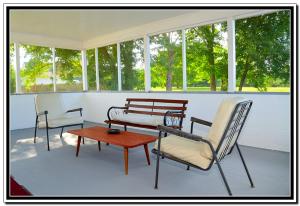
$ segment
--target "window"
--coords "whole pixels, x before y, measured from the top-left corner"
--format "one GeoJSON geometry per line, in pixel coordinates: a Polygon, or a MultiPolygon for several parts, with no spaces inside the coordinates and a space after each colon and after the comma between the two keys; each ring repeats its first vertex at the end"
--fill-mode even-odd
{"type": "Polygon", "coordinates": [[[124,42],[120,44],[121,56],[122,86],[122,90],[144,90],[144,72],[143,45],[143,39],[138,39],[140,40],[130,41],[124,42]]]}
{"type": "Polygon", "coordinates": [[[16,93],[16,75],[14,63],[15,53],[14,48],[14,44],[12,43],[10,44],[9,53],[10,60],[9,65],[9,89],[10,93],[16,93]]]}
{"type": "Polygon", "coordinates": [[[181,31],[176,31],[174,32],[164,33],[150,37],[150,43],[151,65],[151,90],[156,91],[181,91],[182,89],[182,36],[181,31]]]}
{"type": "Polygon", "coordinates": [[[275,13],[237,20],[236,23],[236,50],[237,72],[237,91],[258,92],[256,91],[265,92],[289,92],[290,78],[290,55],[291,51],[290,38],[290,11],[280,11],[275,13]]]}
{"type": "Polygon", "coordinates": [[[55,50],[56,56],[55,62],[56,68],[56,90],[59,91],[83,91],[82,78],[81,54],[81,52],[76,50],[62,49],[57,49],[55,50]]]}
{"type": "Polygon", "coordinates": [[[98,49],[98,55],[99,69],[100,89],[103,90],[117,90],[118,88],[118,78],[117,57],[117,45],[115,44],[116,45],[111,45],[99,48],[98,49]]]}
{"type": "Polygon", "coordinates": [[[186,30],[186,51],[187,73],[187,87],[188,91],[227,91],[228,81],[228,59],[227,36],[227,26],[226,22],[225,22],[191,28],[186,30]]]}
{"type": "Polygon", "coordinates": [[[87,71],[88,89],[91,90],[96,90],[96,73],[95,56],[95,49],[90,49],[89,51],[88,49],[86,53],[87,57],[87,71]]]}
{"type": "Polygon", "coordinates": [[[22,92],[26,93],[33,92],[46,92],[53,91],[53,75],[52,70],[53,70],[51,62],[52,58],[52,53],[50,48],[46,47],[35,46],[29,45],[20,45],[20,66],[21,86],[22,92]]]}

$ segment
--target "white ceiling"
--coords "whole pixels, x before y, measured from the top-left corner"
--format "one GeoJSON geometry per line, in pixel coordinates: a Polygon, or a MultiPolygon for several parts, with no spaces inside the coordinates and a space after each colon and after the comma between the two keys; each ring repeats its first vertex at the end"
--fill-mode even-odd
{"type": "Polygon", "coordinates": [[[26,33],[51,37],[69,39],[69,40],[84,41],[100,36],[137,26],[160,20],[169,18],[193,12],[195,10],[118,10],[109,10],[104,10],[10,10],[10,32],[26,33]]]}

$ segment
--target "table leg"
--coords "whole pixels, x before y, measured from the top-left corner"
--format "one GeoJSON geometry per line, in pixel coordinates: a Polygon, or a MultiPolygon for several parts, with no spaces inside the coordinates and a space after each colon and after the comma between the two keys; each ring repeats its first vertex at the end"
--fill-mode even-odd
{"type": "Polygon", "coordinates": [[[145,144],[144,147],[145,152],[148,164],[149,166],[150,164],[150,159],[149,155],[148,146],[149,145],[145,144]]]}
{"type": "Polygon", "coordinates": [[[77,146],[76,157],[78,157],[80,146],[81,140],[81,136],[78,136],[77,146]]]}
{"type": "Polygon", "coordinates": [[[128,175],[128,148],[124,147],[124,156],[125,170],[125,175],[128,175]]]}

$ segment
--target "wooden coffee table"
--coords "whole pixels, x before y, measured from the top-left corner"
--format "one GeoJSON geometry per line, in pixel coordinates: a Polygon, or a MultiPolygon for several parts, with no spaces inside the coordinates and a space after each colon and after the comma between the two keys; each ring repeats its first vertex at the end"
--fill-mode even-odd
{"type": "Polygon", "coordinates": [[[78,157],[81,141],[82,137],[89,138],[98,141],[99,151],[100,149],[100,142],[103,142],[122,147],[124,148],[124,156],[125,170],[125,174],[128,175],[128,149],[144,145],[144,148],[148,164],[149,165],[150,165],[150,161],[148,147],[148,143],[154,142],[157,138],[153,136],[149,135],[134,133],[135,132],[122,131],[118,134],[108,134],[107,132],[108,128],[100,127],[101,126],[96,126],[94,127],[86,128],[74,130],[69,130],[68,133],[73,134],[78,136],[77,146],[76,153],[76,157],[78,157]]]}

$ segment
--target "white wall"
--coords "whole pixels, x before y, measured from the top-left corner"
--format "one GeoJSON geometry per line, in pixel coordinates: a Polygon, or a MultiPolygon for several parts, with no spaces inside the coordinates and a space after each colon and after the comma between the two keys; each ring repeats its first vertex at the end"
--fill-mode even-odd
{"type": "MultiPolygon", "coordinates": [[[[190,127],[189,120],[191,116],[202,118],[211,121],[222,99],[228,96],[243,96],[247,98],[252,99],[254,103],[247,122],[239,140],[239,144],[263,148],[290,152],[290,95],[286,94],[226,94],[204,93],[135,93],[101,92],[97,93],[90,92],[88,93],[66,93],[62,94],[64,99],[64,104],[66,108],[81,106],[84,108],[84,119],[88,121],[103,123],[107,118],[106,114],[109,106],[124,106],[126,97],[180,99],[185,99],[189,100],[187,116],[184,122],[184,130],[189,131],[190,127]]],[[[33,99],[33,95],[10,95],[10,129],[16,129],[34,127],[35,115],[33,99]]],[[[201,134],[206,133],[207,128],[201,127],[197,127],[195,132],[201,134]]]]}

